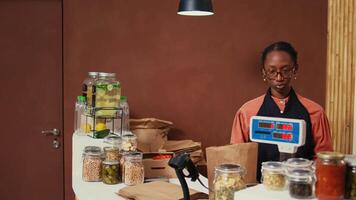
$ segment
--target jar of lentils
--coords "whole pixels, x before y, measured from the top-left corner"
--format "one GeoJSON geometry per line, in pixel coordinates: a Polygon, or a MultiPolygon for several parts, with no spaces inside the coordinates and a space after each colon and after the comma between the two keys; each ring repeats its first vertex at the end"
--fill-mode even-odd
{"type": "Polygon", "coordinates": [[[312,170],[310,169],[295,168],[295,169],[288,170],[287,176],[288,178],[288,183],[289,193],[291,197],[298,199],[307,199],[312,197],[313,196],[314,180],[314,174],[312,170]]]}
{"type": "Polygon", "coordinates": [[[87,146],[89,147],[85,147],[83,154],[83,160],[82,177],[83,181],[90,182],[97,182],[102,181],[102,168],[103,154],[100,147],[92,146],[87,146]]]}
{"type": "Polygon", "coordinates": [[[281,162],[271,161],[267,161],[269,162],[264,162],[263,161],[261,170],[262,174],[262,179],[261,181],[266,189],[271,190],[281,190],[285,189],[286,182],[285,171],[285,170],[281,162]]]}
{"type": "Polygon", "coordinates": [[[104,148],[105,160],[118,161],[120,161],[121,157],[120,149],[121,147],[121,137],[120,137],[116,135],[110,135],[104,138],[104,144],[105,144],[104,148]]]}
{"type": "Polygon", "coordinates": [[[123,166],[124,164],[124,171],[123,169],[124,177],[124,183],[129,186],[140,184],[142,184],[144,181],[144,167],[142,162],[143,154],[140,152],[134,152],[132,153],[126,154],[124,158],[125,160],[123,166]]]}

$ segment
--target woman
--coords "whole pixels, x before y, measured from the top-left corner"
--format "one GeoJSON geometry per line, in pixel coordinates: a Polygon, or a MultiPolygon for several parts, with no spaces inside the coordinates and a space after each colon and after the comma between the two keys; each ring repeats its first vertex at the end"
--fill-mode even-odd
{"type": "MultiPolygon", "coordinates": [[[[313,159],[318,151],[332,151],[332,145],[329,124],[326,116],[322,107],[316,103],[295,93],[291,85],[292,79],[296,79],[298,70],[297,53],[295,49],[288,42],[277,42],[267,47],[263,52],[261,57],[262,65],[262,77],[269,87],[266,94],[245,103],[236,113],[232,128],[231,143],[240,143],[249,142],[249,124],[251,116],[266,116],[284,118],[304,119],[306,123],[306,141],[304,146],[299,147],[295,156],[309,159],[313,159]]],[[[257,170],[257,180],[260,180],[261,172],[261,163],[267,161],[279,161],[279,153],[277,145],[259,143],[257,170]]]]}

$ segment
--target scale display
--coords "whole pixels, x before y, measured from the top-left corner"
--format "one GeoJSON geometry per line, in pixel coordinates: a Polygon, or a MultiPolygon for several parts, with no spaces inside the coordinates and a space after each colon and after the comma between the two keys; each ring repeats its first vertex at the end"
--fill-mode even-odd
{"type": "Polygon", "coordinates": [[[252,116],[250,123],[250,140],[254,142],[273,144],[277,144],[279,148],[280,152],[291,153],[295,153],[298,147],[304,145],[305,143],[306,128],[306,124],[304,120],[296,119],[280,118],[268,117],[256,116],[252,116]]]}

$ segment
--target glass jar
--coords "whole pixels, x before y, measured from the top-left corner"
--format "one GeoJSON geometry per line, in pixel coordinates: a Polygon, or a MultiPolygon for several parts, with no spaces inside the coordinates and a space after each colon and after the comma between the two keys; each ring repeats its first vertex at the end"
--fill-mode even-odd
{"type": "Polygon", "coordinates": [[[104,143],[105,145],[104,150],[105,160],[111,160],[120,161],[121,157],[122,157],[120,152],[121,144],[121,137],[114,135],[110,135],[104,138],[104,143]]]}
{"type": "Polygon", "coordinates": [[[347,199],[356,199],[356,156],[347,155],[345,158],[346,166],[346,174],[345,179],[346,177],[345,189],[345,193],[344,198],[347,199]]]}
{"type": "Polygon", "coordinates": [[[281,190],[285,189],[286,182],[285,171],[285,170],[281,162],[271,161],[267,161],[269,162],[264,162],[263,161],[261,170],[262,174],[262,179],[261,181],[267,190],[281,190]]]}
{"type": "Polygon", "coordinates": [[[344,195],[345,178],[345,174],[346,168],[344,160],[344,155],[340,153],[334,152],[319,152],[317,155],[318,158],[316,162],[316,190],[315,192],[318,199],[336,200],[343,199],[344,195]]]}
{"type": "Polygon", "coordinates": [[[131,152],[133,152],[137,150],[137,139],[136,135],[132,134],[126,134],[128,135],[123,135],[122,138],[122,151],[131,152]]]}
{"type": "Polygon", "coordinates": [[[121,87],[120,83],[116,79],[116,74],[114,73],[99,73],[99,77],[95,83],[95,98],[96,116],[105,117],[115,117],[117,113],[117,110],[119,107],[121,91],[121,87]]]}
{"type": "Polygon", "coordinates": [[[108,184],[117,184],[121,182],[121,177],[122,177],[120,168],[119,161],[113,160],[105,160],[104,162],[103,160],[102,175],[103,183],[108,184]]]}
{"type": "Polygon", "coordinates": [[[309,159],[299,158],[291,158],[284,162],[283,163],[283,164],[286,170],[289,171],[295,169],[308,169],[312,170],[313,161],[307,160],[309,159]]]}
{"type": "Polygon", "coordinates": [[[144,167],[142,161],[142,157],[143,157],[142,153],[138,152],[133,153],[127,154],[126,154],[124,158],[125,158],[124,165],[124,183],[129,186],[140,184],[142,184],[144,181],[144,167]]]}
{"type": "Polygon", "coordinates": [[[314,180],[314,174],[312,170],[310,169],[295,168],[288,171],[287,176],[289,184],[289,193],[291,197],[298,199],[305,199],[310,198],[313,196],[314,180]]]}
{"type": "Polygon", "coordinates": [[[245,173],[245,169],[239,165],[231,164],[223,164],[216,167],[215,168],[215,176],[213,184],[215,200],[220,200],[233,199],[234,197],[234,193],[246,187],[246,184],[244,180],[245,173]]]}
{"type": "Polygon", "coordinates": [[[83,181],[90,182],[98,182],[102,180],[102,175],[101,177],[102,169],[103,154],[102,152],[100,148],[101,147],[92,146],[88,146],[84,148],[83,156],[83,160],[82,177],[83,181]]]}
{"type": "Polygon", "coordinates": [[[82,91],[82,95],[85,96],[87,101],[86,101],[88,106],[90,106],[92,105],[93,89],[94,84],[98,76],[98,72],[88,72],[88,78],[83,81],[82,91]]]}

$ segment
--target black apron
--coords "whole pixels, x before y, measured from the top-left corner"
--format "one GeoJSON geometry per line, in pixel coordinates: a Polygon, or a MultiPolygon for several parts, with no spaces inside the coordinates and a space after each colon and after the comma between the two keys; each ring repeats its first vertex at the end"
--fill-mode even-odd
{"type": "MultiPolygon", "coordinates": [[[[311,122],[309,114],[307,110],[298,99],[293,89],[292,88],[290,92],[288,101],[282,114],[279,108],[271,96],[271,89],[268,89],[264,99],[263,103],[258,112],[256,116],[263,116],[284,118],[301,119],[305,120],[306,124],[306,138],[305,145],[299,147],[294,157],[306,158],[307,159],[312,160],[315,154],[314,151],[314,146],[315,146],[312,134],[312,129],[311,122]]],[[[259,182],[261,179],[261,163],[267,161],[279,161],[280,157],[278,146],[274,144],[270,144],[258,143],[258,151],[257,174],[257,181],[259,182]]]]}

